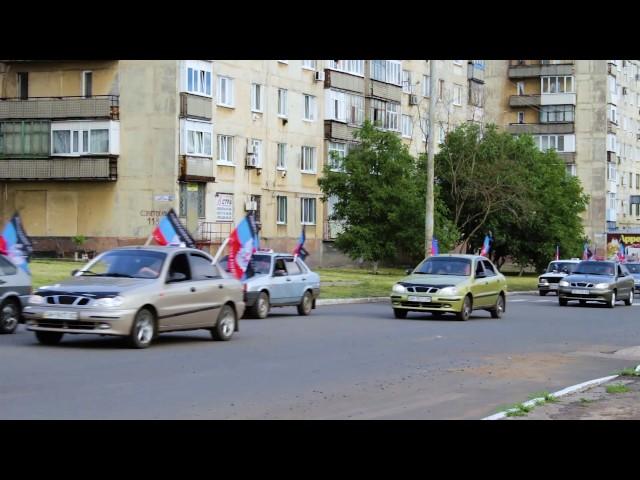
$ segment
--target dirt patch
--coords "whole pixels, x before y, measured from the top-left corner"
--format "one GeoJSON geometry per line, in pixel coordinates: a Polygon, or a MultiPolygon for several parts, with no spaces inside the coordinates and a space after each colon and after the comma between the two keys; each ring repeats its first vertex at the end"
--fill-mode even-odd
{"type": "Polygon", "coordinates": [[[491,357],[484,357],[487,362],[485,365],[462,368],[457,370],[462,372],[502,379],[512,379],[538,381],[544,381],[549,379],[554,371],[561,368],[565,368],[568,364],[575,363],[578,359],[567,356],[563,354],[543,353],[532,353],[528,354],[517,354],[509,356],[491,357]]]}

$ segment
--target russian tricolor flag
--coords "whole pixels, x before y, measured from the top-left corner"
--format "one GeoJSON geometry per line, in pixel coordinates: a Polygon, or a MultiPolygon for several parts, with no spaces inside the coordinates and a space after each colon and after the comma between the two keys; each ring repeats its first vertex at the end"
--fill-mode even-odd
{"type": "Polygon", "coordinates": [[[14,264],[22,269],[30,275],[29,263],[28,263],[33,250],[32,244],[23,227],[21,219],[18,213],[16,212],[0,234],[0,253],[7,256],[14,264]]]}
{"type": "Polygon", "coordinates": [[[190,248],[196,248],[196,243],[184,226],[180,222],[174,210],[170,209],[166,216],[161,219],[159,223],[155,228],[153,232],[153,237],[158,244],[163,245],[175,245],[183,243],[190,248]]]}
{"type": "Polygon", "coordinates": [[[252,255],[259,247],[259,240],[257,227],[252,213],[248,213],[245,217],[236,227],[231,233],[229,240],[229,247],[228,266],[229,270],[237,279],[241,279],[246,271],[252,255]]]}

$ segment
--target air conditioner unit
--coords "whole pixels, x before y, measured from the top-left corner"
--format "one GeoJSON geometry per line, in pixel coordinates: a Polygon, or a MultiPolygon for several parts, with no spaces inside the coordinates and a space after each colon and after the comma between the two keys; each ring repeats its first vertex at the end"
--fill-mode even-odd
{"type": "Polygon", "coordinates": [[[247,155],[246,162],[246,167],[249,168],[257,168],[259,167],[258,160],[255,154],[252,153],[247,155]]]}
{"type": "Polygon", "coordinates": [[[315,80],[318,81],[324,81],[325,79],[325,72],[323,71],[316,71],[315,74],[315,80]]]}
{"type": "Polygon", "coordinates": [[[247,147],[247,154],[251,155],[255,154],[255,148],[253,144],[248,144],[247,147]]]}
{"type": "Polygon", "coordinates": [[[418,96],[413,94],[409,96],[409,105],[418,105],[418,96]]]}
{"type": "Polygon", "coordinates": [[[256,211],[257,209],[257,202],[255,201],[246,201],[245,206],[245,210],[248,211],[256,211]]]}

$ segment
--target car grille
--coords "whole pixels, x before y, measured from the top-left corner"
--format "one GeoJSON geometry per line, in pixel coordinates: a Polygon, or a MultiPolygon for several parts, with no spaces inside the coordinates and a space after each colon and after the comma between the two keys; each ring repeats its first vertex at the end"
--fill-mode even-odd
{"type": "Polygon", "coordinates": [[[90,299],[86,297],[73,295],[53,295],[45,297],[48,304],[61,305],[70,305],[83,306],[89,303],[90,299]]]}
{"type": "Polygon", "coordinates": [[[545,278],[548,282],[549,283],[559,283],[562,277],[545,277],[545,278]]]}
{"type": "Polygon", "coordinates": [[[75,329],[92,330],[96,329],[97,322],[78,321],[68,320],[56,320],[42,319],[36,321],[36,326],[44,328],[71,329],[75,329]]]}
{"type": "Polygon", "coordinates": [[[420,302],[404,301],[406,302],[401,302],[401,306],[408,307],[430,308],[441,308],[443,304],[442,303],[428,302],[420,302]]]}
{"type": "Polygon", "coordinates": [[[581,282],[571,282],[570,286],[571,285],[573,287],[582,287],[593,288],[595,284],[591,283],[581,282]]]}
{"type": "Polygon", "coordinates": [[[454,285],[434,285],[416,284],[400,282],[401,285],[405,286],[407,292],[412,293],[427,293],[432,294],[438,292],[440,289],[454,285]]]}

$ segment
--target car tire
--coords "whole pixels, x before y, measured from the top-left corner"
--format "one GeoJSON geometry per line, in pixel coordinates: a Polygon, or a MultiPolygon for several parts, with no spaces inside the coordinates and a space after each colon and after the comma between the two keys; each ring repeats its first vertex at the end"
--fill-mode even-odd
{"type": "Polygon", "coordinates": [[[128,338],[130,347],[141,349],[149,347],[156,335],[157,328],[155,316],[152,311],[147,308],[144,308],[137,312],[132,325],[130,334],[128,338]]]}
{"type": "Polygon", "coordinates": [[[632,289],[629,294],[629,298],[624,301],[625,305],[629,306],[633,305],[634,295],[634,293],[632,289]]]}
{"type": "Polygon", "coordinates": [[[544,291],[539,291],[539,296],[546,296],[548,292],[544,291]]]}
{"type": "Polygon", "coordinates": [[[259,292],[259,294],[254,305],[251,308],[250,312],[251,316],[258,318],[263,319],[267,317],[270,309],[269,295],[265,291],[259,292]]]}
{"type": "Polygon", "coordinates": [[[63,332],[38,331],[36,330],[35,335],[39,343],[46,345],[55,345],[59,344],[64,334],[63,332]]]}
{"type": "Polygon", "coordinates": [[[11,334],[16,331],[20,317],[20,306],[14,299],[7,299],[0,304],[0,334],[11,334]]]}
{"type": "Polygon", "coordinates": [[[559,295],[558,299],[559,305],[562,306],[567,306],[568,303],[566,298],[560,297],[559,295]]]}
{"type": "Polygon", "coordinates": [[[407,318],[408,312],[407,310],[403,309],[393,309],[395,319],[403,319],[407,318]]]}
{"type": "Polygon", "coordinates": [[[467,321],[471,315],[473,304],[472,306],[472,301],[471,297],[467,295],[463,302],[462,308],[460,312],[456,312],[456,316],[457,320],[462,321],[467,321]]]}
{"type": "Polygon", "coordinates": [[[308,289],[303,295],[301,302],[297,307],[299,315],[307,316],[311,313],[313,301],[311,293],[308,289]]]}
{"type": "Polygon", "coordinates": [[[492,309],[490,310],[491,316],[492,318],[497,319],[501,318],[503,315],[505,311],[506,302],[503,294],[500,294],[497,299],[496,306],[492,309]]]}
{"type": "Polygon", "coordinates": [[[607,303],[607,307],[610,308],[614,308],[617,300],[615,291],[613,291],[607,303]]]}
{"type": "Polygon", "coordinates": [[[224,304],[221,309],[215,327],[210,330],[213,339],[217,341],[227,341],[231,339],[235,330],[237,319],[235,311],[229,304],[224,304]]]}

